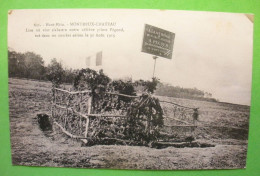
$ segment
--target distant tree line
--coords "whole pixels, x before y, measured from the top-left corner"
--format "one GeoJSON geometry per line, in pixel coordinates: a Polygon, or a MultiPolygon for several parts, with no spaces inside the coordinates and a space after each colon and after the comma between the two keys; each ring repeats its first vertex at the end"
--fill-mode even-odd
{"type": "Polygon", "coordinates": [[[40,80],[44,79],[44,77],[46,70],[44,66],[44,62],[41,56],[31,52],[22,53],[18,53],[13,51],[8,51],[8,60],[9,64],[8,65],[9,77],[19,77],[35,79],[40,79],[40,80]]]}
{"type": "Polygon", "coordinates": [[[217,101],[216,99],[212,98],[212,94],[208,92],[203,91],[196,88],[184,88],[177,86],[173,86],[169,84],[159,82],[157,86],[157,88],[155,92],[155,95],[172,97],[179,98],[194,99],[199,100],[216,101],[217,101]]]}
{"type": "MultiPolygon", "coordinates": [[[[68,83],[73,84],[75,79],[80,72],[80,70],[69,68],[64,68],[61,62],[58,62],[56,58],[53,58],[50,63],[46,66],[42,57],[35,53],[31,52],[21,53],[9,50],[8,51],[8,63],[9,61],[8,67],[9,77],[13,77],[33,79],[40,80],[47,80],[52,82],[57,85],[64,83],[68,83]]],[[[173,86],[169,84],[154,81],[148,82],[142,80],[138,80],[136,85],[137,87],[143,84],[152,84],[147,87],[153,88],[155,95],[182,98],[192,99],[214,101],[218,101],[213,98],[211,93],[205,92],[196,88],[184,88],[177,86],[173,86]],[[156,88],[153,87],[156,86],[156,88]]]]}
{"type": "Polygon", "coordinates": [[[53,58],[50,63],[46,67],[43,58],[39,55],[32,52],[20,53],[13,51],[8,50],[8,69],[9,77],[13,77],[24,78],[40,80],[48,80],[54,82],[58,84],[63,83],[73,83],[75,77],[78,71],[70,68],[64,68],[64,67],[61,62],[58,62],[56,58],[53,58]]]}

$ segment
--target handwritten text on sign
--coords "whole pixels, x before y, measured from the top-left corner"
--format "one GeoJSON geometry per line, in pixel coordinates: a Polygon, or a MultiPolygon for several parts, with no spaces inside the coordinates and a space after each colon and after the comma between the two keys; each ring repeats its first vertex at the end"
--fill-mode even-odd
{"type": "Polygon", "coordinates": [[[171,32],[146,24],[145,23],[144,37],[143,39],[142,52],[144,52],[158,56],[170,59],[172,58],[173,47],[175,34],[171,32]]]}

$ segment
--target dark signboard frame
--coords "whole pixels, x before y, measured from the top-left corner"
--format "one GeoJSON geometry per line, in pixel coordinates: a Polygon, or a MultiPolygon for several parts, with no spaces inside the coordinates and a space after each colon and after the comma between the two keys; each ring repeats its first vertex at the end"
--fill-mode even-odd
{"type": "Polygon", "coordinates": [[[175,33],[156,27],[151,25],[145,24],[143,40],[142,47],[142,52],[148,53],[156,56],[163,57],[168,59],[172,59],[173,48],[175,36],[175,33]]]}

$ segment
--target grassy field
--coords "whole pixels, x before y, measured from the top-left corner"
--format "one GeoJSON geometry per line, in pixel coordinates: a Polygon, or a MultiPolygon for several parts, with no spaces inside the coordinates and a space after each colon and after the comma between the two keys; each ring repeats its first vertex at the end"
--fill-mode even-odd
{"type": "Polygon", "coordinates": [[[164,97],[159,97],[161,99],[177,103],[186,106],[199,108],[199,118],[198,127],[195,131],[197,141],[201,141],[217,145],[215,147],[201,148],[178,148],[170,147],[163,149],[156,149],[147,147],[111,145],[105,146],[100,145],[89,147],[82,147],[80,142],[70,139],[64,135],[55,127],[53,133],[47,134],[41,131],[35,118],[38,113],[45,113],[50,114],[51,100],[51,83],[28,80],[9,78],[9,84],[10,118],[12,157],[12,161],[14,165],[40,166],[65,167],[104,168],[133,169],[219,169],[244,168],[246,164],[247,143],[249,114],[250,107],[225,103],[190,100],[164,97]]]}

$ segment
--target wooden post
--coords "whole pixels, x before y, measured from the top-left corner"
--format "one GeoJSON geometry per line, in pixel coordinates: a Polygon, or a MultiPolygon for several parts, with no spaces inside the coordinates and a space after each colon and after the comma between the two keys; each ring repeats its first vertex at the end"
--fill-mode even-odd
{"type": "Polygon", "coordinates": [[[54,90],[54,104],[58,103],[56,101],[56,96],[57,92],[55,88],[54,90]]]}
{"type": "Polygon", "coordinates": [[[83,110],[83,109],[82,106],[83,108],[82,104],[82,101],[83,97],[82,99],[83,94],[81,92],[80,94],[80,103],[79,101],[80,112],[83,113],[82,109],[83,110]]]}
{"type": "MultiPolygon", "coordinates": [[[[88,114],[91,114],[92,100],[92,96],[90,96],[88,100],[88,114]]],[[[89,115],[88,118],[86,120],[85,136],[85,138],[87,138],[89,123],[89,117],[90,119],[89,115]]]]}
{"type": "MultiPolygon", "coordinates": [[[[52,96],[52,100],[51,111],[51,116],[53,119],[54,115],[53,109],[54,107],[54,97],[53,97],[52,96]]],[[[52,95],[54,96],[54,90],[52,87],[52,95]]]]}
{"type": "Polygon", "coordinates": [[[156,59],[159,58],[157,56],[153,56],[154,62],[153,77],[151,78],[154,78],[155,70],[156,63],[156,59]]]}
{"type": "Polygon", "coordinates": [[[150,135],[151,126],[152,112],[152,108],[150,105],[149,109],[150,115],[148,118],[148,134],[150,135]]]}
{"type": "Polygon", "coordinates": [[[56,111],[56,90],[57,89],[53,88],[53,97],[54,95],[53,99],[53,103],[52,108],[55,110],[52,110],[52,117],[53,117],[57,114],[55,113],[56,111]]]}
{"type": "Polygon", "coordinates": [[[193,118],[193,124],[196,125],[197,125],[198,118],[199,114],[198,112],[198,108],[196,108],[192,110],[194,111],[192,116],[193,118]]]}

